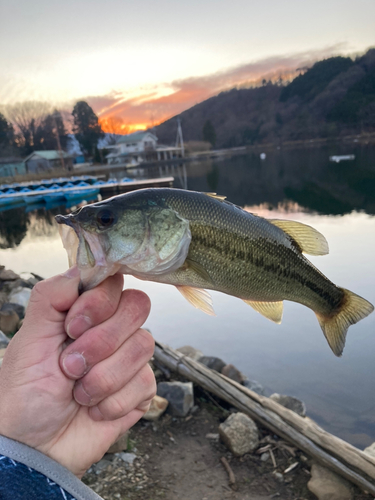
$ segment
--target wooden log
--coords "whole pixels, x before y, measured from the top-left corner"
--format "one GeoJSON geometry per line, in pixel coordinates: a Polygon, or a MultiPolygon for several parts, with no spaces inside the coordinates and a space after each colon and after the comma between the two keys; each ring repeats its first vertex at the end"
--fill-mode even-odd
{"type": "Polygon", "coordinates": [[[279,436],[293,444],[320,463],[358,486],[363,490],[375,495],[375,459],[355,447],[335,436],[328,433],[311,420],[300,416],[267,397],[261,396],[219,373],[161,343],[156,342],[154,356],[157,361],[231,404],[279,436]]]}

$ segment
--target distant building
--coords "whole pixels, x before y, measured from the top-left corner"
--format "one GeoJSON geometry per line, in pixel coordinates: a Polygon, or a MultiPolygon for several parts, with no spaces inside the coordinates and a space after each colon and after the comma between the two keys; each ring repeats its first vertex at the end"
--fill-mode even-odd
{"type": "Polygon", "coordinates": [[[26,167],[24,162],[20,158],[10,157],[6,157],[4,158],[0,158],[0,177],[13,177],[17,175],[21,175],[26,173],[26,167]]]}
{"type": "Polygon", "coordinates": [[[51,170],[56,169],[62,169],[62,164],[61,157],[63,158],[65,167],[67,170],[71,170],[73,166],[72,156],[62,151],[52,150],[47,150],[45,151],[35,151],[28,156],[24,161],[26,166],[26,173],[34,173],[38,172],[51,170]]]}
{"type": "Polygon", "coordinates": [[[176,147],[156,144],[158,140],[156,135],[148,131],[143,132],[137,132],[119,137],[117,140],[115,145],[105,147],[111,151],[107,156],[107,160],[109,164],[137,164],[146,161],[154,161],[169,160],[182,157],[182,150],[180,147],[176,147]]]}

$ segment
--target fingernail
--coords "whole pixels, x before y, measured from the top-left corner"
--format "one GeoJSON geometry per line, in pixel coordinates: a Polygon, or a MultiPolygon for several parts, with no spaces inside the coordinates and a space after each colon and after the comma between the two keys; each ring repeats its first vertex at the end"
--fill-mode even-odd
{"type": "Polygon", "coordinates": [[[69,337],[73,339],[77,339],[80,335],[87,331],[92,325],[92,321],[88,316],[82,315],[77,315],[71,319],[67,326],[67,333],[69,337]]]}
{"type": "Polygon", "coordinates": [[[85,358],[79,353],[72,353],[68,355],[63,359],[63,365],[64,369],[68,375],[74,378],[78,378],[82,377],[85,373],[87,369],[85,358]]]}
{"type": "Polygon", "coordinates": [[[74,265],[74,266],[70,268],[64,273],[61,275],[63,276],[70,279],[73,278],[75,278],[79,276],[79,270],[77,265],[74,265]]]}
{"type": "Polygon", "coordinates": [[[92,399],[90,395],[86,392],[81,381],[78,381],[75,386],[74,391],[74,397],[76,401],[80,404],[84,406],[86,406],[90,405],[92,399]]]}
{"type": "Polygon", "coordinates": [[[99,406],[92,406],[89,411],[91,418],[95,421],[102,421],[104,420],[104,416],[103,415],[100,411],[98,407],[99,406]]]}

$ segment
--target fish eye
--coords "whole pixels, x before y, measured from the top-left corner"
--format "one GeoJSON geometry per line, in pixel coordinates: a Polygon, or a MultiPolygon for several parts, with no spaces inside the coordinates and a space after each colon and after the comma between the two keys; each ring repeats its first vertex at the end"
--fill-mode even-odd
{"type": "Polygon", "coordinates": [[[103,209],[98,213],[96,218],[98,223],[101,227],[107,228],[111,226],[114,222],[115,221],[115,217],[113,213],[109,210],[107,209],[103,209]]]}

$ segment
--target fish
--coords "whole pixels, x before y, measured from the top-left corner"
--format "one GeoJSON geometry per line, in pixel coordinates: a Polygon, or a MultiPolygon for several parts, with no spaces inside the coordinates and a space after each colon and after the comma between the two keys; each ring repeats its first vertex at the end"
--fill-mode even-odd
{"type": "Polygon", "coordinates": [[[241,299],[259,313],[276,323],[281,323],[284,300],[300,303],[314,312],[331,349],[336,356],[342,356],[348,328],[370,314],[374,308],[370,302],[349,290],[337,286],[322,274],[304,255],[326,255],[329,250],[325,237],[312,227],[296,221],[263,218],[244,210],[215,193],[205,193],[169,188],[149,188],[134,191],[82,207],[71,214],[56,216],[63,244],[68,254],[70,265],[77,264],[80,271],[81,291],[88,290],[96,286],[109,276],[119,272],[145,280],[174,285],[191,304],[208,314],[214,314],[211,296],[207,290],[215,290],[241,299]]]}

